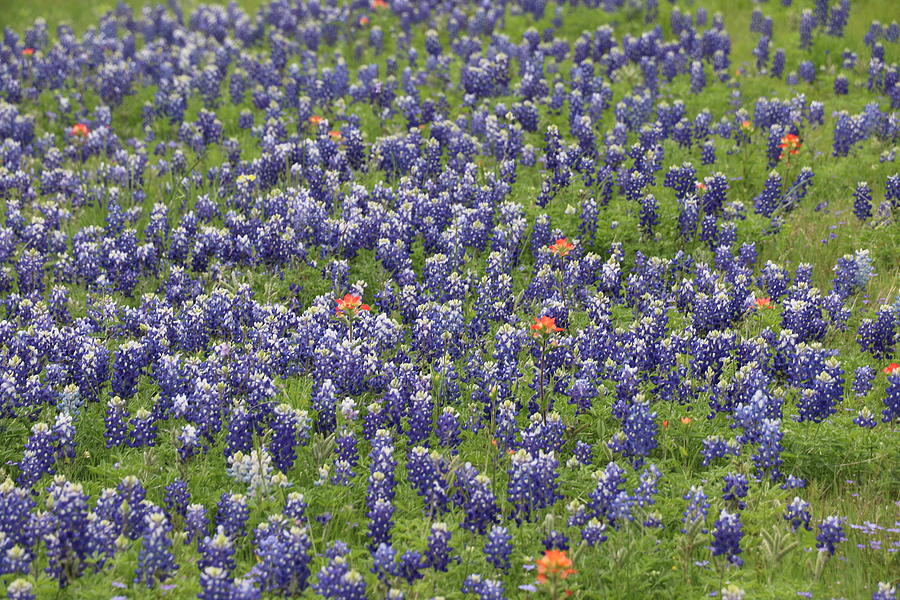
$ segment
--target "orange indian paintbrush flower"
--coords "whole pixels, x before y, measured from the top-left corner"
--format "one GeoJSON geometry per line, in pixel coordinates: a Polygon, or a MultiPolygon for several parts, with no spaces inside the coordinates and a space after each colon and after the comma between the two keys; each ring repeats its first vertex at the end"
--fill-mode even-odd
{"type": "Polygon", "coordinates": [[[782,150],[779,159],[783,158],[786,150],[790,155],[794,155],[798,153],[802,145],[798,136],[794,134],[787,134],[781,138],[781,143],[779,146],[782,150]]]}
{"type": "Polygon", "coordinates": [[[547,316],[543,316],[538,318],[536,317],[534,322],[530,327],[532,331],[532,335],[537,338],[548,336],[554,333],[563,331],[563,328],[559,327],[555,324],[555,318],[547,316]]]}
{"type": "Polygon", "coordinates": [[[564,550],[546,550],[540,558],[536,559],[537,571],[537,581],[542,584],[547,582],[550,578],[557,579],[565,579],[578,572],[572,568],[573,563],[564,550]]]}
{"type": "Polygon", "coordinates": [[[575,246],[566,238],[561,238],[556,240],[554,244],[548,246],[548,247],[552,253],[560,257],[566,256],[575,246]]]}
{"type": "Polygon", "coordinates": [[[346,294],[343,298],[338,298],[334,300],[337,302],[336,313],[341,316],[353,317],[357,315],[359,311],[369,311],[370,307],[367,305],[362,303],[361,297],[350,294],[346,294]]]}

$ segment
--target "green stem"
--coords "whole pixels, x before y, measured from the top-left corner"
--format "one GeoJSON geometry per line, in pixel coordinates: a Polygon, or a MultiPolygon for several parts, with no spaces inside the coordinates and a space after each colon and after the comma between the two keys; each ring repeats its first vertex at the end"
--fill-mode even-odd
{"type": "Polygon", "coordinates": [[[544,383],[545,354],[546,352],[546,337],[542,342],[539,375],[539,390],[540,404],[543,418],[546,418],[547,408],[545,404],[544,383]]]}

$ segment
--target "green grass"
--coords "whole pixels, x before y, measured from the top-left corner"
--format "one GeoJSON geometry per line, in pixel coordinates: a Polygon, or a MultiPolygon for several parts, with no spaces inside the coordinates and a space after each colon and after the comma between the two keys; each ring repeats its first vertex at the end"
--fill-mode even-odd
{"type": "MultiPolygon", "coordinates": [[[[860,225],[851,213],[856,182],[869,181],[877,203],[884,195],[884,179],[898,170],[897,162],[878,162],[890,145],[874,138],[855,146],[850,158],[831,159],[832,111],[841,108],[858,114],[868,102],[888,102],[865,91],[867,53],[860,41],[872,19],[887,20],[882,3],[855,0],[845,39],[817,35],[812,51],[797,50],[798,5],[786,8],[775,2],[758,5],[775,20],[774,46],[788,50],[788,72],[808,57],[821,69],[817,82],[793,87],[755,72],[751,53],[757,37],[747,33],[752,3],[710,0],[698,4],[722,14],[731,37],[733,66],[747,73],[737,78],[744,108],[751,111],[757,96],[789,98],[798,92],[825,103],[825,125],[803,130],[804,149],[794,164],[777,167],[790,180],[804,165],[815,169],[815,183],[798,209],[786,215],[781,234],[764,237],[767,221],[751,212],[768,170],[758,132],[750,149],[736,151],[717,137],[718,162],[701,167],[699,148],[684,149],[665,141],[665,168],[691,160],[701,178],[718,171],[743,178],[733,182],[729,199],[743,201],[749,217],[738,226],[739,241],[756,240],[760,263],[812,264],[815,286],[827,292],[838,257],[869,248],[877,274],[852,302],[853,314],[845,330],[830,331],[823,344],[839,350],[849,389],[838,415],[819,425],[794,423],[796,390],[785,389],[784,470],[809,481],[804,490],[783,490],[767,482],[753,483],[744,518],[743,567],[720,573],[715,564],[693,565],[709,559],[708,536],[701,536],[687,561],[681,553],[683,494],[693,485],[704,485],[712,500],[711,517],[719,513],[721,477],[730,471],[752,475],[751,452],[702,468],[702,439],[712,434],[734,437],[723,414],[706,420],[708,393],[702,393],[686,405],[654,403],[658,421],[669,421],[650,459],[664,474],[655,506],[665,527],[655,530],[627,522],[601,546],[574,551],[578,573],[571,581],[583,598],[701,598],[732,581],[746,591],[748,600],[794,598],[797,592],[812,592],[815,598],[869,598],[877,582],[897,580],[900,560],[886,550],[900,535],[883,533],[883,550],[856,547],[869,541],[861,532],[847,528],[848,540],[816,581],[815,531],[789,536],[798,546],[777,562],[762,548],[763,532],[784,530],[783,509],[796,493],[812,504],[814,521],[836,513],[853,522],[895,527],[900,515],[900,452],[895,425],[881,424],[872,432],[851,424],[857,409],[866,406],[880,416],[886,378],[880,373],[873,391],[860,399],[849,391],[853,370],[872,361],[856,344],[856,327],[882,301],[900,293],[900,227],[894,222],[882,226],[860,225]],[[834,60],[846,45],[860,54],[848,97],[833,96],[834,60]]],[[[158,445],[149,449],[105,448],[104,422],[106,389],[100,403],[86,405],[78,420],[78,458],[60,462],[57,472],[82,485],[92,498],[127,475],[137,475],[147,490],[147,499],[161,505],[165,486],[176,476],[188,481],[193,500],[212,509],[223,491],[245,491],[227,476],[221,433],[209,452],[182,463],[173,444],[181,422],[163,421],[158,445]]],[[[302,491],[309,504],[308,515],[332,514],[329,522],[308,521],[314,547],[313,574],[326,563],[321,554],[330,542],[340,538],[353,548],[349,562],[364,573],[373,562],[366,551],[365,454],[352,486],[316,485],[321,468],[333,462],[326,440],[316,438],[302,449],[288,477],[292,487],[252,501],[249,530],[280,510],[287,491],[302,491]]],[[[587,502],[595,484],[591,473],[617,457],[604,444],[621,427],[610,411],[616,381],[607,380],[604,395],[588,414],[576,416],[563,397],[556,406],[569,429],[563,465],[577,437],[595,444],[594,467],[561,467],[559,484],[565,500],[514,532],[513,569],[503,578],[509,598],[526,597],[517,586],[533,582],[534,573],[523,569],[540,551],[547,531],[566,528],[565,501],[587,502]]],[[[181,567],[171,581],[175,589],[147,589],[131,584],[141,542],[123,541],[124,548],[102,572],[84,574],[63,591],[44,573],[29,574],[40,598],[192,598],[199,592],[196,550],[177,534],[173,550],[181,567]]],[[[601,215],[596,240],[582,242],[605,259],[613,242],[626,248],[625,267],[633,266],[636,252],[668,258],[683,250],[712,265],[715,256],[699,242],[685,243],[677,236],[677,207],[673,191],[655,186],[662,219],[652,238],[640,233],[637,207],[617,194],[601,215]]],[[[303,307],[337,292],[321,274],[326,258],[311,254],[318,264],[291,263],[276,273],[265,267],[237,267],[201,276],[206,293],[250,285],[257,303],[286,303],[294,297],[303,307]]],[[[485,540],[460,528],[457,509],[446,516],[460,560],[447,574],[430,574],[407,589],[407,598],[461,598],[461,582],[471,572],[495,577],[480,555],[485,540]]],[[[40,15],[50,30],[67,23],[80,36],[116,3],[36,0],[28,3],[0,0],[4,24],[20,33],[40,15]]],[[[571,238],[577,235],[581,200],[588,191],[576,180],[543,209],[534,204],[544,175],[536,169],[520,170],[510,198],[524,205],[530,226],[541,212],[571,238]]],[[[138,228],[144,229],[154,202],[167,203],[173,226],[203,193],[221,201],[213,186],[182,185],[174,176],[153,175],[154,156],[143,187],[147,197],[138,228]]],[[[487,431],[466,437],[452,466],[468,461],[488,476],[505,513],[509,458],[491,447],[487,431]]],[[[411,486],[399,485],[395,506],[394,548],[423,550],[430,525],[411,486]]],[[[565,7],[557,36],[571,40],[605,22],[616,23],[616,39],[643,32],[644,22],[583,7],[565,7]]],[[[666,87],[666,93],[685,102],[688,116],[708,107],[716,120],[728,111],[728,89],[719,81],[693,95],[684,76],[666,87]]],[[[143,136],[141,108],[157,89],[139,86],[113,113],[114,129],[122,139],[143,136]]],[[[368,143],[385,134],[405,132],[401,114],[384,121],[370,106],[353,105],[322,115],[336,120],[343,112],[359,115],[368,143]]],[[[31,422],[7,418],[0,429],[0,457],[14,478],[31,422]]],[[[260,156],[256,140],[236,125],[241,110],[252,107],[249,97],[240,107],[225,103],[215,109],[226,136],[239,140],[245,161],[260,156]]],[[[46,116],[57,109],[56,92],[45,92],[21,109],[36,117],[37,133],[51,132],[60,144],[69,122],[46,116]]],[[[349,42],[338,43],[353,72],[362,64],[378,63],[382,72],[400,31],[396,19],[377,13],[378,24],[385,29],[386,53],[376,57],[369,48],[358,61],[349,42]]],[[[367,299],[390,278],[368,249],[352,259],[350,281],[363,280],[368,284],[367,299]]],[[[280,379],[277,401],[311,412],[312,377],[308,375],[280,379]]],[[[736,330],[746,339],[780,326],[781,307],[747,317],[736,330]]],[[[105,223],[105,205],[76,207],[64,233],[105,223]]],[[[139,306],[143,294],[157,293],[169,272],[165,269],[158,276],[142,279],[132,297],[113,296],[120,306],[139,306]]],[[[542,110],[538,132],[525,134],[525,141],[540,150],[548,124],[568,132],[566,117],[542,110]]],[[[503,32],[516,43],[528,27],[549,27],[549,17],[536,24],[528,16],[508,14],[503,32]]],[[[158,392],[147,375],[128,404],[129,414],[152,405],[158,392]]],[[[446,99],[454,117],[464,112],[460,90],[435,84],[424,96],[446,99]]],[[[224,160],[222,150],[214,148],[199,157],[185,148],[189,164],[201,173],[224,160]]],[[[83,317],[96,294],[71,285],[72,313],[83,317]]],[[[476,281],[484,274],[485,254],[468,254],[463,274],[476,281]]],[[[239,542],[236,573],[243,574],[255,563],[251,543],[239,542]]],[[[177,126],[158,118],[151,125],[157,141],[177,139],[177,126]]],[[[513,272],[515,296],[530,280],[532,260],[526,249],[521,272],[513,272]]],[[[87,108],[99,101],[85,78],[63,92],[82,91],[87,108]]],[[[630,308],[614,307],[615,323],[626,330],[637,321],[630,308]]],[[[373,169],[354,180],[368,188],[384,183],[383,174],[373,169]]],[[[420,274],[426,254],[420,239],[414,243],[414,265],[420,274]]],[[[614,103],[631,89],[625,77],[613,83],[614,103]]],[[[599,139],[613,123],[612,109],[594,127],[599,139]]],[[[193,97],[184,121],[192,122],[204,105],[193,97]]],[[[497,167],[494,160],[481,156],[481,181],[497,167]]],[[[572,331],[589,323],[584,310],[572,313],[572,331]]],[[[465,416],[474,383],[464,383],[461,411],[465,416]]],[[[424,28],[413,28],[412,46],[424,48],[424,28]]],[[[523,351],[520,369],[530,375],[537,367],[523,351]]],[[[661,2],[663,31],[669,34],[669,3],[661,2]]],[[[369,392],[355,399],[360,409],[379,399],[369,392]]],[[[528,400],[527,376],[517,391],[519,400],[528,400]]],[[[372,598],[387,591],[369,577],[372,598]]],[[[887,46],[888,62],[898,60],[897,44],[887,46]]],[[[55,411],[48,407],[35,420],[51,420],[55,411]]],[[[85,162],[83,169],[97,169],[104,158],[85,162]]],[[[565,76],[573,65],[566,59],[557,68],[565,76]]],[[[629,468],[629,489],[637,484],[637,473],[629,468]]],[[[683,316],[672,310],[671,320],[683,327],[683,316]]],[[[251,14],[262,3],[240,3],[251,14]]],[[[272,193],[289,192],[286,180],[272,193]]],[[[730,378],[740,365],[725,365],[730,378]]],[[[403,459],[396,478],[405,481],[403,459]]],[[[441,28],[441,41],[448,48],[448,34],[441,28]]],[[[450,69],[458,82],[458,60],[450,69]]],[[[514,97],[491,99],[509,105],[514,97]]],[[[108,336],[110,350],[121,341],[108,336]]],[[[126,207],[135,201],[123,190],[126,207]]],[[[200,2],[185,2],[185,13],[200,2]]],[[[580,537],[570,528],[574,547],[580,537]]],[[[257,125],[265,117],[254,109],[257,125]]],[[[397,439],[398,457],[405,440],[397,439]]],[[[527,305],[518,314],[528,319],[527,305]]]]}

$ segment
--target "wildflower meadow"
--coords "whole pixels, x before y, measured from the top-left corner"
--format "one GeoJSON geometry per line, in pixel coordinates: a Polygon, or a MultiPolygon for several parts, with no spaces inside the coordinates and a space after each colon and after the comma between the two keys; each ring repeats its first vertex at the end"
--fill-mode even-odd
{"type": "Polygon", "coordinates": [[[0,594],[11,600],[54,599],[250,600],[280,598],[419,600],[792,599],[897,600],[900,577],[900,8],[896,0],[236,0],[227,4],[142,0],[2,0],[0,9],[0,594]]]}

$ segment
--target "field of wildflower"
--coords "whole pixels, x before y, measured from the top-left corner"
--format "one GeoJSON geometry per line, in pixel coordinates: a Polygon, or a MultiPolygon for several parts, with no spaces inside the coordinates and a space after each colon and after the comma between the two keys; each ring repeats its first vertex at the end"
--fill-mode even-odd
{"type": "Polygon", "coordinates": [[[4,0],[0,4],[0,593],[11,599],[247,600],[296,597],[340,600],[789,599],[897,600],[900,562],[900,5],[876,0],[249,0],[228,4],[4,0]]]}

